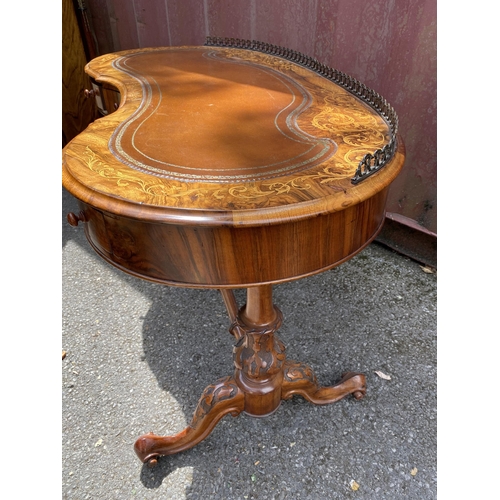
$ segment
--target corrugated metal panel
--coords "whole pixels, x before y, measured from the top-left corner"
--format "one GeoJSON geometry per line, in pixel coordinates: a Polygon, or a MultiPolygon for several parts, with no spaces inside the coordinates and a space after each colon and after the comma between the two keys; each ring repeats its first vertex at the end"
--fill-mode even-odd
{"type": "Polygon", "coordinates": [[[436,112],[436,21],[437,13],[436,0],[424,0],[417,2],[410,0],[333,0],[328,2],[319,0],[275,0],[271,1],[245,0],[88,0],[89,9],[92,14],[101,53],[139,47],[170,45],[199,45],[204,43],[206,36],[221,36],[255,39],[287,47],[311,56],[360,80],[385,97],[395,107],[400,119],[400,131],[406,144],[407,160],[402,173],[391,188],[387,211],[409,218],[433,233],[437,233],[436,112]]]}

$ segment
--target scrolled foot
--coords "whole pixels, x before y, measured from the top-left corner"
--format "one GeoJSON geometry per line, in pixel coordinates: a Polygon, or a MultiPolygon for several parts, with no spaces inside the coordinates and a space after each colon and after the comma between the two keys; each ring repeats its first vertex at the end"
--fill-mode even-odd
{"type": "Polygon", "coordinates": [[[349,382],[349,384],[353,384],[358,386],[360,390],[355,390],[352,394],[355,399],[358,400],[362,399],[366,394],[366,378],[363,374],[355,372],[348,372],[343,375],[339,383],[349,382]]]}
{"type": "Polygon", "coordinates": [[[134,449],[136,453],[142,462],[146,464],[151,468],[157,465],[160,454],[153,451],[157,445],[161,442],[162,438],[152,433],[148,433],[139,437],[136,441],[134,445],[134,449]]]}

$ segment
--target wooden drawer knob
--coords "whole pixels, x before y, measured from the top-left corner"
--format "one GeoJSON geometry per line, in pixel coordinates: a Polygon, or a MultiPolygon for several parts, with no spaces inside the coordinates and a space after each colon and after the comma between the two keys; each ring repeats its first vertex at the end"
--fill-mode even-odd
{"type": "Polygon", "coordinates": [[[81,211],[77,214],[71,212],[67,214],[67,219],[68,223],[72,226],[77,227],[80,221],[82,222],[86,222],[86,218],[84,213],[81,211]]]}
{"type": "Polygon", "coordinates": [[[89,97],[99,96],[99,90],[96,88],[91,90],[85,89],[84,92],[85,98],[91,98],[89,97]]]}

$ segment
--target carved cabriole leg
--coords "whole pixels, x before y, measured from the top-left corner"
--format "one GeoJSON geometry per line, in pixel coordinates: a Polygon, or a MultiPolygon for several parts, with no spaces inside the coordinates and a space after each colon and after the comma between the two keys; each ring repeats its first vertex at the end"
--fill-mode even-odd
{"type": "Polygon", "coordinates": [[[350,372],[344,374],[340,381],[333,386],[325,387],[319,386],[312,370],[309,366],[299,362],[286,361],[284,368],[284,378],[282,388],[282,397],[284,400],[289,399],[295,394],[300,395],[312,403],[320,405],[329,404],[337,401],[352,393],[356,399],[361,399],[366,394],[366,380],[364,375],[360,373],[350,372]]]}
{"type": "Polygon", "coordinates": [[[244,408],[244,395],[231,376],[220,379],[205,389],[199,401],[190,425],[180,432],[174,435],[161,437],[151,433],[143,435],[137,439],[134,448],[136,453],[142,462],[146,463],[150,466],[156,466],[157,458],[162,455],[170,455],[191,448],[206,438],[211,432],[219,420],[229,413],[236,417],[244,408]]]}

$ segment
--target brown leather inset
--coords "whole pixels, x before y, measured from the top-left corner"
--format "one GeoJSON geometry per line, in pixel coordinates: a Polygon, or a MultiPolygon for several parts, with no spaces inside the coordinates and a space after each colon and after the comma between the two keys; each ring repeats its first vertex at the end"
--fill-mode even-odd
{"type": "Polygon", "coordinates": [[[178,49],[126,55],[115,61],[114,66],[140,81],[143,91],[143,100],[137,111],[118,127],[110,142],[110,149],[119,160],[133,168],[163,177],[185,181],[208,181],[225,182],[246,181],[276,177],[307,169],[324,161],[335,152],[336,146],[332,140],[313,136],[301,130],[296,119],[310,104],[312,99],[308,91],[296,81],[272,69],[248,61],[228,58],[207,48],[196,50],[178,49]]]}

